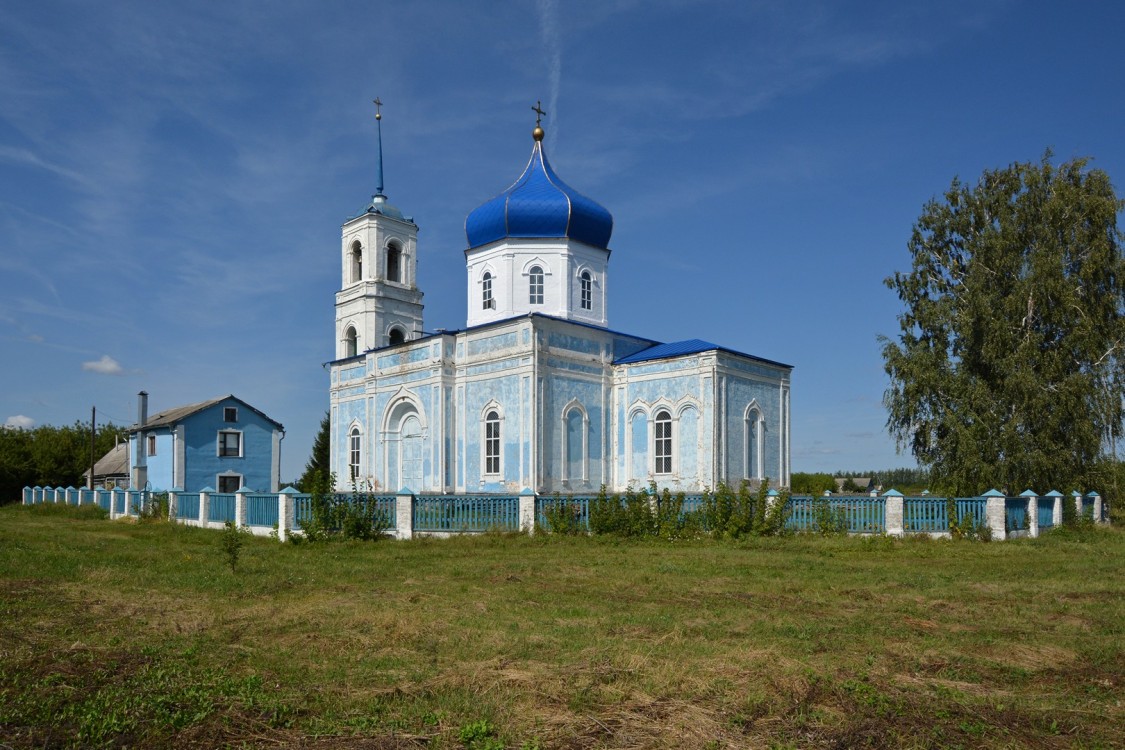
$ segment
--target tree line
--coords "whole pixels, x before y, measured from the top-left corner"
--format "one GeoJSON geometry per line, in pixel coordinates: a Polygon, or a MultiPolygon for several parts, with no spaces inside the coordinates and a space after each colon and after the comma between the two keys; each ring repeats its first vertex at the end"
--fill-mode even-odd
{"type": "MultiPolygon", "coordinates": [[[[91,445],[91,423],[77,421],[71,426],[42,426],[31,429],[0,427],[0,504],[20,501],[25,486],[76,487],[84,484],[83,474],[90,469],[91,445]]],[[[94,444],[95,460],[99,459],[115,446],[117,442],[125,439],[125,429],[112,424],[98,426],[94,444]]]]}

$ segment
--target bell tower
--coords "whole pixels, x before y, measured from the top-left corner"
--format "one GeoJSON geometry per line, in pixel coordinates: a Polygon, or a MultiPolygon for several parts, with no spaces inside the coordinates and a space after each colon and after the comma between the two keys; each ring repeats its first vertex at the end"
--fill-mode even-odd
{"type": "Polygon", "coordinates": [[[341,243],[341,288],[336,294],[336,360],[358,355],[368,350],[412,340],[421,336],[423,316],[422,292],[418,290],[416,277],[418,228],[414,221],[388,202],[384,193],[381,133],[381,101],[375,98],[376,111],[377,148],[376,191],[369,204],[343,224],[341,243]]]}

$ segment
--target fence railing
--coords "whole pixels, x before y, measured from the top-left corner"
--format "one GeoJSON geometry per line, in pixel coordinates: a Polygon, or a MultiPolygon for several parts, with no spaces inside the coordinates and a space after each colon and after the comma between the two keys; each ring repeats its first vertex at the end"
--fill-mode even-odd
{"type": "MultiPolygon", "coordinates": [[[[988,531],[996,540],[1016,536],[1034,536],[1059,524],[1065,503],[1070,503],[1074,513],[1103,523],[1109,518],[1105,504],[1097,493],[1066,497],[1054,491],[1040,497],[1029,491],[1018,497],[1004,495],[993,490],[979,497],[946,498],[927,495],[906,497],[892,490],[881,496],[853,495],[789,496],[783,512],[787,529],[800,533],[829,529],[854,534],[925,534],[946,536],[955,533],[988,531]]],[[[589,530],[591,508],[596,495],[538,496],[526,490],[519,495],[460,494],[424,495],[404,494],[334,493],[326,501],[336,509],[363,503],[362,511],[385,520],[394,536],[407,539],[415,534],[441,534],[549,530],[552,511],[564,507],[574,516],[569,527],[589,530]]],[[[280,493],[260,493],[247,490],[231,493],[171,491],[168,495],[169,516],[180,523],[217,527],[230,521],[261,535],[275,531],[283,541],[293,532],[301,533],[313,514],[313,497],[288,488],[280,493]]],[[[147,513],[154,500],[152,492],[144,490],[25,487],[22,492],[23,504],[98,505],[113,518],[147,513]]],[[[712,496],[705,494],[678,495],[682,516],[706,510],[712,496]]],[[[775,491],[767,502],[776,503],[775,491]]],[[[706,532],[706,522],[699,525],[706,532]]]]}

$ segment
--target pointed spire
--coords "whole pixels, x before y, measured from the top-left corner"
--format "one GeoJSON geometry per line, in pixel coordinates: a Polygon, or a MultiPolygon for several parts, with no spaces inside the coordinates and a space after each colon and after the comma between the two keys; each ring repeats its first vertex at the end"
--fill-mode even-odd
{"type": "Polygon", "coordinates": [[[377,155],[376,178],[376,192],[373,198],[380,197],[385,197],[384,193],[383,162],[381,135],[381,101],[377,96],[373,101],[376,107],[376,113],[375,118],[377,126],[377,155]]]}

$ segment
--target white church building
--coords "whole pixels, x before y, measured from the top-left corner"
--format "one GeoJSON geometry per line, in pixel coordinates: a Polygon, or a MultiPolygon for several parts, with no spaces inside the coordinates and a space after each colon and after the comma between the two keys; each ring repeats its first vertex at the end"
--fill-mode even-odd
{"type": "Polygon", "coordinates": [[[381,134],[376,194],[362,212],[343,223],[341,247],[342,285],[336,296],[336,351],[330,369],[331,466],[341,491],[356,485],[387,492],[404,488],[417,493],[595,493],[603,485],[612,491],[655,485],[691,492],[748,479],[788,485],[790,472],[790,366],[697,339],[666,343],[609,329],[609,243],[614,225],[609,211],[565,184],[550,167],[537,121],[530,161],[511,187],[472,211],[466,221],[465,264],[468,306],[465,328],[424,333],[422,293],[417,284],[418,225],[389,203],[383,192],[381,134]]]}

